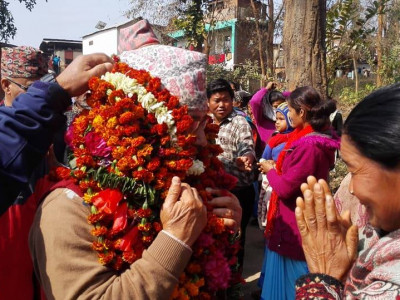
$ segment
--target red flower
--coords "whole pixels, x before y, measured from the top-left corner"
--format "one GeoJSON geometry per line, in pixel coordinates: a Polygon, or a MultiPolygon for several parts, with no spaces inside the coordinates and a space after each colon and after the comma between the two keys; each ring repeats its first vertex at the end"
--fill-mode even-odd
{"type": "Polygon", "coordinates": [[[123,196],[123,195],[119,190],[115,189],[107,189],[102,191],[98,194],[92,198],[93,205],[96,207],[99,212],[103,212],[107,214],[111,214],[116,210],[118,203],[122,200],[123,196]]]}
{"type": "Polygon", "coordinates": [[[134,245],[139,241],[138,237],[139,233],[138,227],[136,226],[135,226],[129,230],[123,237],[118,240],[115,246],[116,249],[123,251],[131,251],[132,249],[132,245],[134,245]]]}
{"type": "Polygon", "coordinates": [[[127,213],[128,209],[127,202],[124,202],[118,206],[116,211],[114,214],[114,218],[111,234],[115,234],[114,235],[125,229],[127,224],[127,213]]]}

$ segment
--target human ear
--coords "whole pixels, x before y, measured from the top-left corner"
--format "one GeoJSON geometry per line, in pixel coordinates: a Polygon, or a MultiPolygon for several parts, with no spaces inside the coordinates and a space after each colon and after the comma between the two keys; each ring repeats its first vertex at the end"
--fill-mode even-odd
{"type": "Polygon", "coordinates": [[[7,94],[10,94],[11,92],[10,87],[10,83],[6,78],[2,78],[1,81],[1,87],[3,91],[7,94]]]}

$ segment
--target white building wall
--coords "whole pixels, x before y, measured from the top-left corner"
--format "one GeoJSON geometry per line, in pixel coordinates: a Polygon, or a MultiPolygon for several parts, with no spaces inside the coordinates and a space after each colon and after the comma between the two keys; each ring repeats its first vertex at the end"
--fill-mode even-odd
{"type": "Polygon", "coordinates": [[[117,54],[117,32],[118,34],[117,28],[110,28],[110,29],[94,33],[83,37],[82,45],[83,47],[83,55],[90,54],[100,52],[104,53],[110,56],[113,54],[117,54]]]}

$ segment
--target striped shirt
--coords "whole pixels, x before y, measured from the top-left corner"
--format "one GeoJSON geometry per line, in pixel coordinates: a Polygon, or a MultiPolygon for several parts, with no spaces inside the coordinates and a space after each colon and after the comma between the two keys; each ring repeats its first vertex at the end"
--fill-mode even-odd
{"type": "Polygon", "coordinates": [[[236,158],[247,154],[251,154],[255,157],[254,143],[252,136],[252,130],[245,117],[238,115],[234,110],[232,113],[220,123],[220,128],[216,142],[221,146],[224,152],[218,156],[224,165],[225,170],[230,174],[238,178],[237,187],[244,187],[252,184],[254,180],[254,170],[250,172],[240,170],[236,164],[236,158]]]}

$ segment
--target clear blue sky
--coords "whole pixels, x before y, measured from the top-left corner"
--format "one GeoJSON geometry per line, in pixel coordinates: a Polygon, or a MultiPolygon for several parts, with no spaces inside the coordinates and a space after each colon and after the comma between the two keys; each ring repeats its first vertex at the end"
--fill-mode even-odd
{"type": "Polygon", "coordinates": [[[128,9],[130,0],[70,0],[66,1],[58,0],[38,0],[36,5],[31,12],[25,8],[24,4],[19,3],[17,0],[10,0],[9,8],[13,15],[15,24],[17,28],[17,33],[14,39],[8,42],[17,45],[27,45],[37,47],[39,46],[43,38],[81,40],[81,37],[97,30],[95,26],[99,20],[105,22],[109,26],[124,22],[129,20],[122,14],[128,9]]]}

